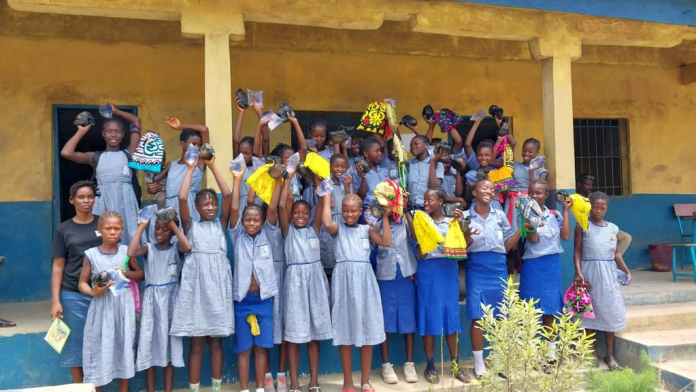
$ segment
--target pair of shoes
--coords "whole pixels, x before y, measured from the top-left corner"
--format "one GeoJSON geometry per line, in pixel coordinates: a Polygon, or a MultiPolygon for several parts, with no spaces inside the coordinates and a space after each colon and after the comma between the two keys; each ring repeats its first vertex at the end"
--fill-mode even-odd
{"type": "Polygon", "coordinates": [[[424,374],[426,381],[432,384],[439,384],[440,380],[436,370],[434,369],[427,369],[426,367],[424,374]]]}
{"type": "Polygon", "coordinates": [[[368,382],[368,383],[362,385],[362,392],[376,392],[373,386],[368,382]]]}
{"type": "Polygon", "coordinates": [[[414,383],[418,382],[418,378],[414,363],[412,362],[406,362],[404,365],[404,378],[407,383],[414,383]]]}
{"type": "Polygon", "coordinates": [[[623,367],[618,364],[615,359],[616,358],[611,357],[611,359],[607,359],[605,356],[604,361],[608,366],[610,371],[618,371],[623,370],[623,367]]]}
{"type": "Polygon", "coordinates": [[[468,384],[472,382],[471,378],[466,372],[463,368],[459,368],[455,376],[456,379],[463,383],[468,384]]]}
{"type": "Polygon", "coordinates": [[[384,363],[382,366],[382,372],[381,372],[384,382],[388,384],[395,384],[398,382],[398,378],[395,372],[391,363],[384,363]]]}

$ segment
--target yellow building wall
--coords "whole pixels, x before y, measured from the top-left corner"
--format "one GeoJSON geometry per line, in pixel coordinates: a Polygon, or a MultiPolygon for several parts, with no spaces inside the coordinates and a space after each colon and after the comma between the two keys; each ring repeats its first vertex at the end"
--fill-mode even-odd
{"type": "MultiPolygon", "coordinates": [[[[5,61],[0,62],[0,153],[5,164],[0,201],[52,201],[54,146],[52,110],[54,104],[98,104],[103,101],[138,106],[144,128],[162,133],[170,160],[178,154],[178,132],[169,129],[163,121],[165,116],[176,116],[187,122],[204,122],[204,71],[202,43],[123,43],[55,38],[35,39],[11,35],[0,35],[0,45],[5,61]]],[[[292,52],[264,52],[258,49],[231,47],[232,91],[239,87],[264,90],[266,107],[276,109],[280,102],[290,102],[296,110],[362,111],[368,102],[389,97],[398,99],[398,116],[408,113],[418,117],[424,104],[450,108],[460,113],[472,113],[493,103],[502,106],[513,119],[514,132],[520,142],[527,137],[542,137],[541,88],[541,63],[531,61],[491,60],[370,53],[292,52]]],[[[696,173],[683,166],[691,159],[696,117],[694,97],[696,87],[679,85],[677,68],[629,66],[577,63],[573,65],[574,111],[577,117],[628,117],[630,124],[631,185],[634,193],[696,193],[696,173]]],[[[290,139],[290,128],[285,124],[272,132],[272,144],[290,139]]],[[[255,117],[249,112],[244,125],[244,135],[254,135],[255,117]]],[[[212,129],[211,133],[233,131],[212,129]]],[[[221,157],[220,165],[227,161],[229,157],[221,157]]]]}

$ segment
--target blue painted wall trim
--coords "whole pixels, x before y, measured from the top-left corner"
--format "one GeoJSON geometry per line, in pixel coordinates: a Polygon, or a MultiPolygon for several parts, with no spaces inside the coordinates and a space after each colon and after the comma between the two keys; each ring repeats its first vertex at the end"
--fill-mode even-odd
{"type": "Polygon", "coordinates": [[[696,2],[689,0],[586,0],[582,1],[572,0],[557,0],[553,1],[545,0],[465,0],[461,2],[484,4],[488,5],[573,13],[596,16],[638,20],[652,22],[696,26],[696,2]]]}

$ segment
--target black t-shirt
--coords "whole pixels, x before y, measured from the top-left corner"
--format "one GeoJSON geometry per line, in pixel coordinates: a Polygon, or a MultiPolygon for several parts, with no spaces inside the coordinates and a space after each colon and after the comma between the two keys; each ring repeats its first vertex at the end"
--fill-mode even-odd
{"type": "Polygon", "coordinates": [[[84,257],[84,252],[88,249],[101,245],[102,241],[101,235],[98,232],[98,216],[95,215],[93,221],[87,224],[79,224],[70,219],[61,223],[56,230],[53,241],[52,252],[52,258],[66,258],[61,288],[63,290],[74,291],[78,291],[78,284],[83,265],[84,257]]]}

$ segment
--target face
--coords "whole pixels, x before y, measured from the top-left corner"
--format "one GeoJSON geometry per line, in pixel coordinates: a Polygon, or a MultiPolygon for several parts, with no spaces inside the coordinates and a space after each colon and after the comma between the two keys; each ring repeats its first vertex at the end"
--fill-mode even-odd
{"type": "Polygon", "coordinates": [[[598,221],[603,219],[608,209],[608,205],[607,201],[602,199],[598,199],[591,203],[590,218],[591,216],[592,220],[598,221]]]}
{"type": "Polygon", "coordinates": [[[252,158],[253,150],[252,152],[253,147],[251,144],[247,143],[243,143],[239,145],[239,152],[243,155],[245,162],[246,165],[248,166],[252,164],[252,158]]]}
{"type": "Polygon", "coordinates": [[[592,193],[593,187],[593,180],[585,179],[584,181],[579,184],[578,192],[582,195],[586,197],[591,193],[592,193]]]}
{"type": "Polygon", "coordinates": [[[114,148],[118,148],[124,136],[124,130],[120,124],[114,121],[110,121],[105,123],[102,130],[102,135],[106,142],[108,146],[114,148]]]}
{"type": "Polygon", "coordinates": [[[123,230],[123,225],[121,219],[117,218],[111,218],[105,220],[102,224],[98,226],[98,230],[102,236],[102,239],[105,244],[112,245],[116,244],[120,240],[121,234],[123,230]]]}
{"type": "Polygon", "coordinates": [[[154,235],[157,242],[161,244],[166,243],[170,243],[171,239],[173,236],[173,232],[167,223],[165,223],[157,219],[155,224],[154,235]]]}
{"type": "Polygon", "coordinates": [[[292,214],[293,223],[296,227],[301,228],[307,226],[310,218],[310,210],[304,203],[300,203],[293,205],[292,214]]]}
{"type": "Polygon", "coordinates": [[[539,206],[543,206],[545,202],[548,197],[548,192],[545,186],[541,184],[534,183],[530,186],[529,191],[529,197],[536,201],[539,206]]]}
{"type": "Polygon", "coordinates": [[[249,209],[244,212],[242,219],[242,224],[246,232],[251,236],[255,236],[261,229],[263,225],[263,217],[261,211],[255,208],[253,209],[249,209]]]}
{"type": "Polygon", "coordinates": [[[286,149],[283,149],[281,155],[280,153],[280,157],[283,163],[283,165],[287,166],[289,158],[294,154],[294,150],[293,150],[289,148],[285,148],[286,149]]]}
{"type": "Polygon", "coordinates": [[[415,138],[411,140],[410,146],[410,150],[411,154],[415,157],[419,156],[424,153],[427,149],[427,145],[419,138],[415,138]]]}
{"type": "Polygon", "coordinates": [[[330,169],[332,174],[335,178],[340,178],[346,172],[347,168],[347,161],[344,159],[336,159],[331,165],[330,169]]]}
{"type": "Polygon", "coordinates": [[[377,143],[373,143],[365,152],[364,150],[364,157],[370,162],[374,164],[379,164],[382,160],[382,152],[379,145],[377,143]]]}
{"type": "Polygon", "coordinates": [[[70,204],[74,205],[76,211],[82,213],[90,213],[95,202],[95,195],[91,187],[80,187],[77,191],[74,197],[70,197],[69,200],[70,204]]]}
{"type": "Polygon", "coordinates": [[[351,152],[353,156],[359,156],[360,154],[360,147],[361,139],[358,137],[352,137],[351,140],[351,152]]]}
{"type": "Polygon", "coordinates": [[[347,225],[351,226],[356,224],[362,212],[361,206],[355,202],[342,202],[342,216],[344,220],[347,225]]]}
{"type": "Polygon", "coordinates": [[[424,196],[424,211],[430,215],[439,211],[441,212],[444,204],[444,200],[438,197],[437,193],[431,190],[427,190],[424,196]]]}
{"type": "Polygon", "coordinates": [[[489,205],[495,196],[495,188],[493,183],[489,181],[479,181],[474,189],[472,193],[476,200],[477,205],[479,203],[486,206],[489,205]]]}
{"type": "Polygon", "coordinates": [[[218,210],[218,201],[216,197],[206,197],[201,200],[195,204],[195,207],[198,212],[203,220],[213,220],[217,214],[218,210]]]}
{"type": "Polygon", "coordinates": [[[530,163],[530,161],[538,155],[539,151],[536,147],[536,146],[531,143],[528,143],[523,146],[522,155],[524,164],[525,163],[530,163]]]}
{"type": "Polygon", "coordinates": [[[309,133],[311,138],[316,141],[318,149],[322,149],[324,146],[326,142],[326,127],[324,126],[316,126],[311,129],[309,133]]]}
{"type": "Polygon", "coordinates": [[[180,141],[180,145],[181,145],[183,151],[187,150],[189,145],[192,144],[198,148],[200,148],[200,147],[202,143],[201,138],[198,136],[191,136],[185,141],[180,141]]]}
{"type": "Polygon", "coordinates": [[[443,163],[445,173],[449,173],[452,167],[452,160],[450,155],[444,157],[441,159],[442,165],[443,163]]]}
{"type": "Polygon", "coordinates": [[[486,168],[490,166],[490,163],[493,158],[493,152],[491,148],[487,147],[482,147],[484,148],[479,148],[476,154],[476,157],[477,161],[481,167],[486,168]]]}

